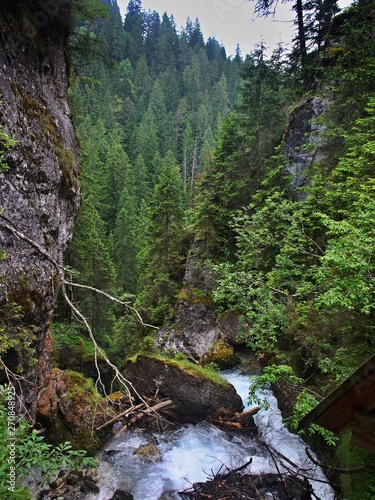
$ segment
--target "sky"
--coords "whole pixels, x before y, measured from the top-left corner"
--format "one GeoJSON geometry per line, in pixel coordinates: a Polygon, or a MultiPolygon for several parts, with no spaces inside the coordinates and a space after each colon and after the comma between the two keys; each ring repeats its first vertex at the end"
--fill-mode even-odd
{"type": "MultiPolygon", "coordinates": [[[[273,50],[281,40],[285,44],[290,43],[293,37],[294,29],[292,24],[295,14],[291,10],[292,2],[279,3],[275,16],[261,18],[254,15],[254,2],[241,0],[142,0],[143,10],[156,10],[161,16],[165,11],[169,15],[173,15],[178,29],[185,26],[188,16],[194,22],[198,16],[205,41],[209,36],[213,36],[226,47],[227,56],[234,54],[238,42],[243,56],[253,50],[256,44],[263,42],[269,50],[273,50]]],[[[129,0],[117,0],[122,13],[125,14],[129,0]]],[[[345,1],[347,5],[350,0],[341,0],[340,5],[345,1]]]]}

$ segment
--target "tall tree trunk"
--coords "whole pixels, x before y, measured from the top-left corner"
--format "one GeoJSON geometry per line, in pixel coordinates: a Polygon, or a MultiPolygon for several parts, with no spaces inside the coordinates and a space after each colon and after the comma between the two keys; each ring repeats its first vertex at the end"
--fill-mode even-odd
{"type": "Polygon", "coordinates": [[[296,0],[297,21],[298,25],[298,37],[300,49],[301,59],[301,64],[303,70],[306,65],[307,54],[306,45],[306,41],[304,25],[303,14],[303,7],[302,0],[296,0]]]}

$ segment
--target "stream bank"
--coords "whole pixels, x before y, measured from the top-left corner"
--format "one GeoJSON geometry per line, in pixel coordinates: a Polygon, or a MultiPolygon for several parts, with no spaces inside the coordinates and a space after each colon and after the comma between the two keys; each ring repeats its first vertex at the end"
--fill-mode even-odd
{"type": "MultiPolygon", "coordinates": [[[[84,492],[74,498],[88,500],[116,500],[123,498],[138,500],[171,500],[185,498],[192,498],[185,493],[197,483],[203,483],[224,470],[236,469],[248,461],[250,463],[243,472],[252,476],[276,475],[283,478],[297,474],[302,480],[306,479],[313,489],[314,498],[325,500],[334,500],[334,494],[322,470],[313,463],[305,453],[306,445],[300,437],[290,433],[285,427],[273,393],[269,391],[266,395],[271,408],[263,410],[254,417],[259,431],[259,436],[224,432],[206,421],[194,425],[190,424],[164,432],[146,432],[135,429],[128,430],[112,438],[98,455],[100,463],[96,473],[96,491],[84,492]],[[156,449],[155,453],[148,455],[139,454],[137,450],[151,444],[150,449],[156,449]]],[[[243,400],[246,410],[249,377],[237,369],[222,373],[224,377],[234,386],[243,400]]],[[[268,492],[264,493],[264,498],[286,498],[274,491],[271,484],[268,492]]]]}

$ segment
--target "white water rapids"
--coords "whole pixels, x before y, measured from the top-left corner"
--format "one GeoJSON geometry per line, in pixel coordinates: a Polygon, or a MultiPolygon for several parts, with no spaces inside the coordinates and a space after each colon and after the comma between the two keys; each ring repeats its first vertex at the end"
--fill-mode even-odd
{"type": "MultiPolygon", "coordinates": [[[[323,481],[327,481],[321,469],[315,466],[308,458],[305,452],[306,445],[300,437],[290,433],[283,424],[281,414],[277,407],[277,400],[269,390],[266,396],[271,408],[261,411],[254,418],[259,430],[260,436],[267,446],[260,445],[250,437],[244,438],[230,435],[205,422],[194,425],[189,425],[176,431],[150,435],[132,430],[123,432],[120,437],[114,438],[106,445],[98,471],[100,493],[87,495],[85,500],[110,500],[117,489],[131,493],[135,500],[181,499],[177,492],[187,489],[195,482],[204,482],[221,468],[222,473],[228,472],[225,466],[232,468],[239,467],[252,457],[252,462],[245,471],[251,474],[283,472],[282,460],[276,465],[266,446],[280,453],[305,473],[310,478],[316,497],[322,500],[334,500],[334,493],[330,486],[323,481]],[[161,460],[154,463],[134,454],[135,449],[151,441],[156,444],[161,454],[161,460]]],[[[248,410],[247,400],[249,387],[249,376],[241,374],[236,370],[221,373],[236,389],[248,410]]],[[[293,468],[290,463],[283,461],[287,468],[293,468]]]]}

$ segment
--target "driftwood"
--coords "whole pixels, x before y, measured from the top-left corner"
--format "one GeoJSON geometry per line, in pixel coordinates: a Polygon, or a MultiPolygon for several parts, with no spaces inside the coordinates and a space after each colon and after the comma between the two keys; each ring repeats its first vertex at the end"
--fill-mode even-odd
{"type": "Polygon", "coordinates": [[[208,419],[211,423],[222,430],[229,431],[236,431],[247,430],[250,428],[256,428],[252,418],[260,409],[260,407],[254,407],[242,413],[237,412],[233,416],[229,418],[221,417],[215,419],[213,418],[208,419]]]}
{"type": "Polygon", "coordinates": [[[168,400],[160,402],[152,406],[148,407],[143,410],[142,410],[137,413],[120,429],[116,435],[117,436],[127,429],[132,425],[147,415],[156,412],[161,409],[172,404],[172,400],[168,398],[168,400]]]}
{"type": "Polygon", "coordinates": [[[111,424],[116,422],[123,417],[130,413],[134,411],[136,411],[144,407],[146,407],[146,403],[142,403],[135,406],[133,406],[122,412],[103,424],[96,428],[96,431],[99,431],[111,424]]]}
{"type": "Polygon", "coordinates": [[[194,483],[192,487],[179,493],[184,497],[196,500],[224,500],[245,499],[252,500],[269,498],[270,493],[274,499],[275,498],[282,500],[311,500],[311,487],[306,479],[301,479],[295,476],[287,474],[260,474],[258,475],[242,473],[247,466],[251,464],[252,458],[250,460],[238,468],[229,470],[225,473],[221,473],[221,469],[211,478],[205,482],[200,482],[194,483]]]}

